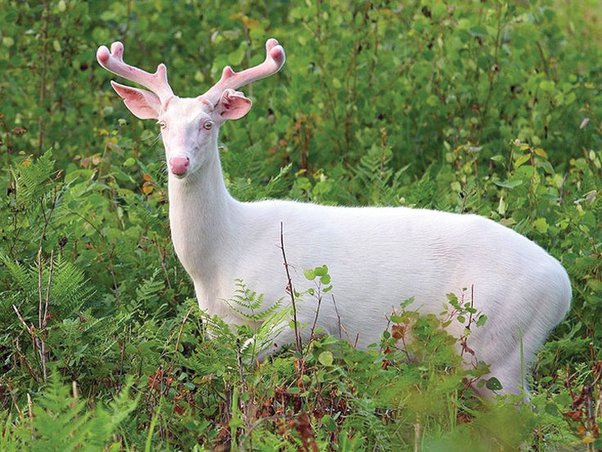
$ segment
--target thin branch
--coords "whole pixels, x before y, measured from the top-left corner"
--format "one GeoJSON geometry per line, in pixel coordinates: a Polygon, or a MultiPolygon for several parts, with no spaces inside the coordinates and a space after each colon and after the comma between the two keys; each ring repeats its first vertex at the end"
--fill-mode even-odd
{"type": "Polygon", "coordinates": [[[33,329],[27,325],[27,324],[20,313],[17,307],[13,304],[12,306],[18,318],[24,326],[26,330],[30,334],[33,336],[34,334],[33,329]]]}
{"type": "MultiPolygon", "coordinates": [[[[341,317],[339,313],[334,294],[332,294],[332,299],[334,306],[335,311],[337,318],[337,322],[339,334],[339,339],[342,339],[342,326],[341,317]]],[[[349,337],[348,333],[347,336],[349,337]]]]}
{"type": "Polygon", "coordinates": [[[35,326],[28,326],[15,304],[12,305],[12,306],[17,316],[28,332],[31,336],[33,346],[35,351],[37,351],[40,358],[43,372],[43,380],[46,381],[47,377],[46,368],[45,364],[44,351],[41,347],[44,343],[36,337],[35,326]]]}
{"type": "MultiPolygon", "coordinates": [[[[42,337],[40,337],[45,324],[44,314],[48,307],[47,305],[49,294],[47,294],[46,301],[43,295],[43,285],[42,281],[43,277],[43,263],[41,255],[42,253],[42,248],[40,247],[37,254],[38,274],[38,330],[41,334],[37,336],[32,334],[32,339],[38,346],[38,353],[40,357],[40,362],[42,369],[44,382],[47,380],[46,358],[45,347],[45,343],[42,337]]],[[[52,271],[50,271],[50,279],[52,271]]],[[[51,282],[49,278],[49,283],[51,282]]]]}
{"type": "Polygon", "coordinates": [[[54,269],[54,250],[52,249],[50,257],[50,266],[47,285],[45,301],[44,302],[44,310],[42,318],[42,322],[39,329],[45,328],[47,324],[48,316],[48,309],[50,301],[52,281],[54,269]]]}
{"type": "Polygon", "coordinates": [[[10,383],[6,385],[8,389],[9,396],[10,396],[15,409],[16,409],[18,416],[22,421],[23,419],[23,414],[18,404],[17,398],[15,396],[13,388],[11,384],[10,383]]]}
{"type": "Polygon", "coordinates": [[[292,281],[290,274],[289,267],[285,251],[283,233],[283,221],[280,224],[280,248],[282,252],[283,262],[285,269],[287,277],[287,287],[286,289],[290,296],[292,304],[293,312],[293,317],[295,337],[295,343],[297,351],[302,355],[302,343],[299,331],[298,332],[297,311],[294,287],[292,281]]]}
{"type": "Polygon", "coordinates": [[[158,240],[154,237],[150,240],[156,246],[158,251],[160,255],[160,263],[165,276],[166,283],[169,290],[171,290],[172,286],[169,277],[169,273],[166,264],[166,250],[160,245],[158,240]]]}
{"type": "Polygon", "coordinates": [[[44,241],[46,237],[46,233],[50,224],[54,211],[57,206],[60,194],[59,195],[60,191],[55,187],[54,192],[52,203],[47,213],[44,209],[44,201],[42,198],[40,201],[40,207],[42,215],[44,219],[44,223],[42,231],[39,242],[39,249],[41,250],[44,241]]]}
{"type": "MultiPolygon", "coordinates": [[[[15,348],[17,355],[14,359],[15,365],[17,360],[20,364],[25,366],[29,374],[36,382],[40,381],[38,376],[35,372],[32,366],[25,355],[20,349],[19,338],[17,337],[14,342],[15,348]]],[[[34,343],[34,350],[35,348],[35,341],[34,343]]]]}
{"type": "Polygon", "coordinates": [[[311,345],[314,339],[314,335],[317,324],[317,322],[319,315],[322,299],[321,287],[321,283],[318,283],[317,286],[318,293],[317,294],[317,307],[312,326],[310,331],[309,340],[307,344],[305,352],[308,353],[311,345]]]}
{"type": "Polygon", "coordinates": [[[191,307],[187,312],[182,320],[177,338],[176,343],[174,350],[174,353],[177,353],[183,332],[183,329],[186,322],[194,307],[191,307]]]}

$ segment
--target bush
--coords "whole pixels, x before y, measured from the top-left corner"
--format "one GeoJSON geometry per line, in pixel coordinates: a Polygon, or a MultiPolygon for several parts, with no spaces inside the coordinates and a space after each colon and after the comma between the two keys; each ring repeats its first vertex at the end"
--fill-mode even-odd
{"type": "MultiPolygon", "coordinates": [[[[601,84],[600,7],[594,0],[567,3],[556,0],[525,2],[298,2],[175,2],[60,1],[24,2],[0,0],[0,134],[2,202],[0,221],[0,408],[4,420],[0,448],[184,449],[224,447],[258,449],[420,449],[563,448],[584,444],[591,450],[601,447],[599,402],[602,386],[602,287],[600,276],[601,84]],[[228,187],[238,199],[287,198],[341,205],[402,205],[477,213],[505,224],[539,243],[564,264],[573,282],[573,308],[539,355],[532,384],[532,411],[511,400],[497,400],[487,407],[464,389],[463,380],[473,378],[483,369],[462,370],[452,350],[457,340],[440,332],[441,319],[400,311],[398,321],[411,318],[424,334],[404,350],[388,344],[395,330],[384,332],[382,344],[363,352],[333,338],[316,339],[304,351],[290,350],[258,365],[243,347],[254,332],[244,327],[233,332],[198,312],[189,280],[175,258],[169,238],[164,164],[155,126],[133,118],[108,86],[110,75],[95,63],[96,47],[119,39],[125,43],[127,60],[148,70],[164,60],[175,92],[183,97],[201,94],[216,80],[226,63],[240,68],[261,61],[264,41],[273,35],[284,44],[289,60],[278,76],[246,88],[256,105],[245,120],[222,128],[222,158],[228,187]],[[214,328],[214,338],[206,338],[206,328],[214,328]]],[[[240,301],[260,308],[261,296],[248,292],[241,281],[240,301]]],[[[265,335],[278,312],[266,312],[265,335]]]]}

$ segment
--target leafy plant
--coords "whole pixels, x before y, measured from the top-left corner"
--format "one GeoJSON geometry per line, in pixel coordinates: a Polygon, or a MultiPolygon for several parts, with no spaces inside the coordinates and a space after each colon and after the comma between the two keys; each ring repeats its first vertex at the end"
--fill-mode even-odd
{"type": "MultiPolygon", "coordinates": [[[[601,382],[600,183],[602,175],[600,6],[598,1],[466,2],[331,2],[104,1],[0,2],[0,183],[2,187],[0,229],[0,449],[189,449],[218,448],[334,450],[379,449],[465,450],[599,448],[601,382]],[[184,96],[198,95],[217,79],[227,63],[236,69],[260,62],[259,49],[270,35],[279,39],[287,50],[287,64],[275,79],[247,88],[255,105],[245,121],[223,126],[220,149],[228,189],[240,199],[285,198],[339,205],[401,205],[483,215],[514,229],[540,244],[563,263],[573,282],[573,304],[568,318],[556,329],[540,353],[531,384],[531,410],[515,400],[477,401],[465,385],[486,372],[484,363],[462,368],[458,354],[469,354],[467,336],[451,337],[441,328],[451,323],[474,328],[487,320],[472,308],[470,295],[452,297],[443,316],[418,316],[408,304],[392,314],[381,344],[367,350],[355,350],[340,330],[337,338],[320,336],[313,325],[297,325],[309,337],[301,345],[259,362],[256,357],[283,326],[291,326],[290,300],[267,300],[240,281],[231,308],[250,325],[233,328],[198,311],[191,286],[172,249],[167,219],[166,170],[156,127],[130,116],[106,83],[110,77],[94,62],[97,46],[119,40],[126,42],[131,62],[149,70],[161,61],[167,63],[175,93],[184,96]],[[77,382],[76,393],[60,382],[77,382]]],[[[296,295],[300,303],[317,307],[332,302],[328,266],[306,270],[312,289],[296,295]]]]}
{"type": "Polygon", "coordinates": [[[70,394],[70,388],[61,382],[58,373],[53,372],[48,382],[48,386],[44,394],[35,401],[31,401],[27,409],[28,413],[20,412],[21,421],[9,435],[0,437],[0,444],[4,450],[18,450],[24,448],[37,451],[50,450],[78,450],[82,448],[93,450],[107,447],[118,448],[123,445],[122,440],[118,438],[119,427],[135,408],[138,400],[132,400],[129,394],[131,383],[121,390],[107,407],[99,403],[92,411],[86,407],[86,401],[79,397],[77,383],[72,384],[73,394],[70,394]]]}

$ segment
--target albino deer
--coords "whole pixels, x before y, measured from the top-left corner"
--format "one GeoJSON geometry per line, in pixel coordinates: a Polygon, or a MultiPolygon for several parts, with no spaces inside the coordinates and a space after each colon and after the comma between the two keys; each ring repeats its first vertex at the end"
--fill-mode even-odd
{"type": "MultiPolygon", "coordinates": [[[[570,307],[571,289],[569,278],[559,262],[534,243],[510,229],[482,217],[411,208],[346,208],[278,200],[244,203],[231,198],[223,180],[217,144],[219,127],[227,120],[241,118],[251,109],[251,101],[236,89],[280,71],[285,61],[284,49],[274,38],[266,42],[267,57],[263,63],[238,73],[226,66],[219,81],[205,93],[195,98],[182,98],[175,96],[167,81],[166,67],[161,63],[153,75],[123,62],[123,44],[114,42],[110,51],[102,45],[97,52],[97,61],[106,69],[147,89],[138,89],[110,82],[131,112],[140,119],[155,119],[160,124],[168,168],[169,215],[173,244],[178,257],[193,281],[200,308],[236,325],[247,322],[246,318],[230,308],[228,302],[236,288],[235,281],[241,279],[252,289],[265,294],[265,300],[274,301],[284,298],[289,281],[283,268],[282,238],[293,285],[302,291],[312,283],[305,280],[302,270],[327,264],[335,287],[336,304],[323,302],[317,323],[325,332],[336,335],[341,323],[349,337],[363,347],[377,342],[387,323],[387,315],[404,300],[414,297],[413,307],[424,313],[440,313],[447,294],[473,288],[474,307],[488,316],[487,324],[473,330],[467,342],[479,359],[490,364],[491,373],[502,383],[504,392],[519,393],[525,387],[521,367],[529,365],[548,334],[563,318],[570,307]]],[[[301,302],[297,312],[299,323],[311,325],[316,310],[310,303],[301,302]]],[[[287,327],[277,338],[274,347],[294,341],[294,331],[287,327]]],[[[450,333],[460,336],[463,326],[451,324],[450,333]]]]}

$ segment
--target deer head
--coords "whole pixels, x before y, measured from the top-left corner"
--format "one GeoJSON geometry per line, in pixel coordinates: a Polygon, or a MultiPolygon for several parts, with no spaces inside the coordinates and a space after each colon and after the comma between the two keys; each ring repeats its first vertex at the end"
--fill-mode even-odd
{"type": "Polygon", "coordinates": [[[205,93],[195,98],[180,98],[175,96],[167,80],[167,68],[161,63],[153,74],[127,64],[123,60],[124,45],[120,42],[114,42],[111,46],[111,50],[104,46],[98,47],[97,56],[98,63],[107,70],[128,80],[141,85],[147,89],[134,88],[111,81],[112,87],[123,100],[127,108],[139,119],[156,119],[160,127],[170,174],[181,179],[197,171],[207,159],[217,155],[217,136],[219,127],[227,120],[242,118],[251,108],[251,100],[236,89],[278,72],[285,63],[285,51],[276,39],[269,39],[266,43],[266,60],[257,66],[235,73],[229,65],[224,68],[220,80],[205,93]]]}

